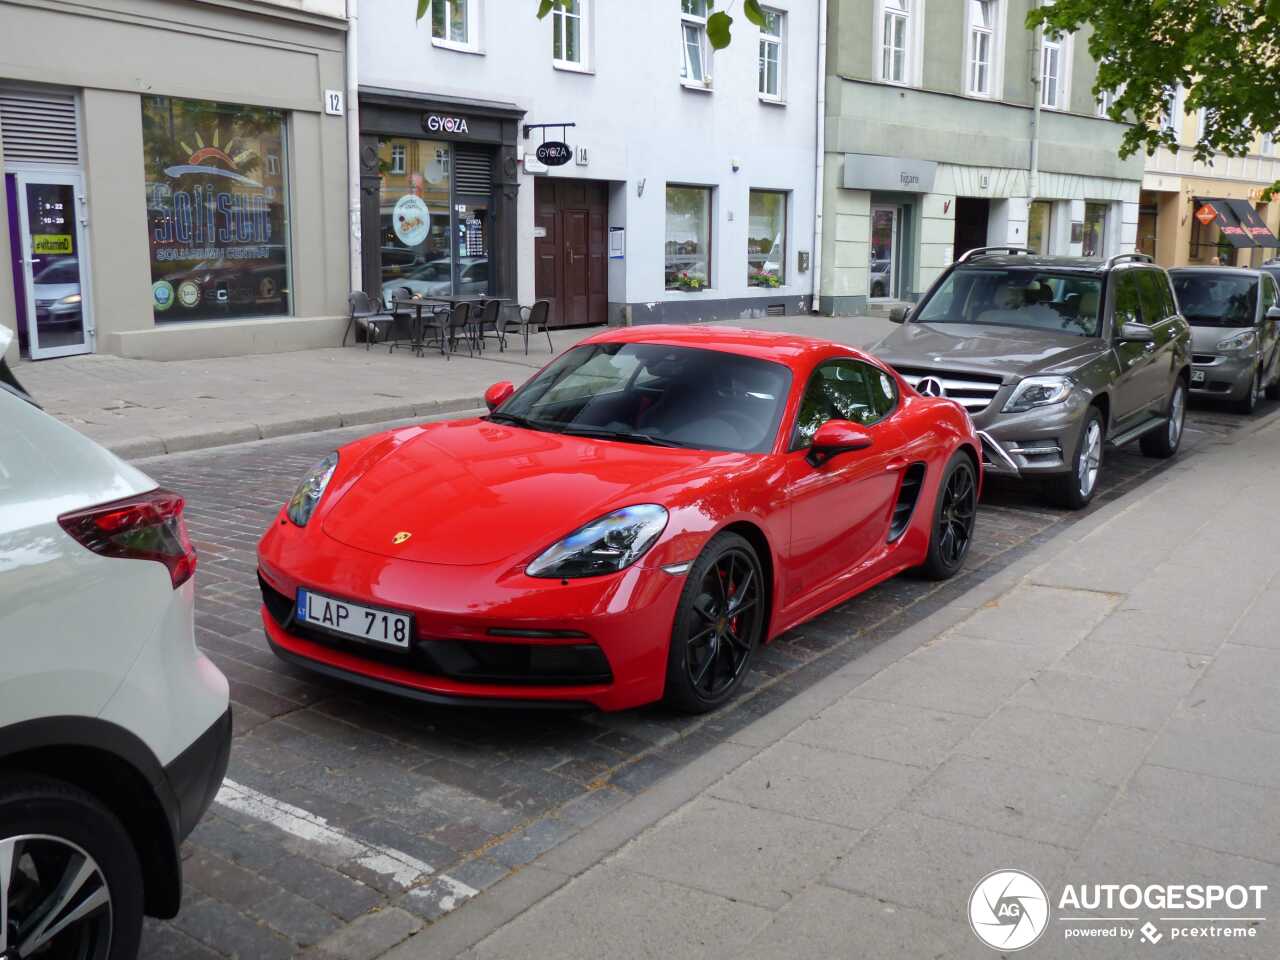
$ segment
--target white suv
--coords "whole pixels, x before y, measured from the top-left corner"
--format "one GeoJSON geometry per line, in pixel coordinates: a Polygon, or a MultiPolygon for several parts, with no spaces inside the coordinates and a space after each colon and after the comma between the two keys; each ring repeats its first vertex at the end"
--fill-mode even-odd
{"type": "Polygon", "coordinates": [[[183,500],[34,405],[23,393],[2,360],[12,334],[0,325],[0,958],[77,957],[128,960],[137,954],[143,914],[170,918],[181,902],[180,844],[213,800],[227,766],[231,732],[227,681],[193,642],[194,552],[182,519],[183,500]]]}

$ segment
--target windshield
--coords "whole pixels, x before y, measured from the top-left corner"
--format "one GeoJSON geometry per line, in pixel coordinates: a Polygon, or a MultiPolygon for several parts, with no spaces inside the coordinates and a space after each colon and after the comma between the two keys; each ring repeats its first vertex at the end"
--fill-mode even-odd
{"type": "Polygon", "coordinates": [[[1172,276],[1174,289],[1183,315],[1190,325],[1229,327],[1245,327],[1254,325],[1259,282],[1254,277],[1205,274],[1176,274],[1172,276]]]}
{"type": "Polygon", "coordinates": [[[606,343],[575,347],[545,368],[501,406],[492,418],[538,429],[660,445],[743,452],[764,452],[771,449],[790,385],[790,370],[781,364],[725,352],[647,343],[606,343]]]}
{"type": "Polygon", "coordinates": [[[975,268],[954,270],[924,305],[914,322],[994,325],[1070,333],[1088,337],[1098,337],[1101,281],[1094,276],[1056,273],[1026,268],[975,268]]]}

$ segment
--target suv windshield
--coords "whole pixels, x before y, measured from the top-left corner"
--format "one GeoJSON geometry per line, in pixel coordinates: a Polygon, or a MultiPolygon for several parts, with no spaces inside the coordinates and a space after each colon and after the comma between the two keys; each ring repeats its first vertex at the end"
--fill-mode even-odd
{"type": "Polygon", "coordinates": [[[982,268],[955,269],[924,305],[914,322],[993,325],[1069,333],[1092,338],[1099,335],[1101,280],[1093,276],[1024,268],[982,268]]]}
{"type": "Polygon", "coordinates": [[[1253,326],[1258,293],[1258,279],[1247,276],[1229,276],[1209,274],[1176,274],[1172,276],[1175,292],[1182,312],[1189,324],[1203,326],[1240,327],[1253,326]]]}
{"type": "Polygon", "coordinates": [[[650,444],[743,452],[764,452],[771,448],[792,379],[787,367],[773,362],[719,351],[645,343],[605,343],[575,347],[550,364],[511,397],[492,417],[495,421],[563,433],[650,444]]]}

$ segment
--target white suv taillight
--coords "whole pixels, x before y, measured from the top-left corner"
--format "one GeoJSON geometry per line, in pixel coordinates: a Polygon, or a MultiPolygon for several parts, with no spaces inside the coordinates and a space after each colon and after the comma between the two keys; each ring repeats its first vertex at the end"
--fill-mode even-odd
{"type": "Polygon", "coordinates": [[[196,566],[196,551],[189,538],[183,516],[184,498],[162,488],[147,493],[59,516],[58,521],[65,531],[89,550],[106,557],[150,560],[162,563],[168,570],[175,590],[193,576],[196,566]]]}

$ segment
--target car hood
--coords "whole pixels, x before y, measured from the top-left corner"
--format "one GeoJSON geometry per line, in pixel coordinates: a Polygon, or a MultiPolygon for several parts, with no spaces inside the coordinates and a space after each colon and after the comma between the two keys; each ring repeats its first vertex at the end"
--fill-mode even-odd
{"type": "Polygon", "coordinates": [[[1069,334],[1002,326],[963,324],[933,324],[913,322],[904,324],[873,347],[872,352],[883,361],[894,366],[928,366],[960,371],[1000,375],[1008,382],[1042,372],[1067,372],[1100,353],[1101,341],[1069,334]]]}
{"type": "Polygon", "coordinates": [[[57,300],[69,295],[80,292],[80,283],[45,284],[35,283],[32,288],[34,298],[38,300],[44,300],[48,299],[57,300]]]}
{"type": "Polygon", "coordinates": [[[754,455],[663,448],[582,438],[501,425],[480,419],[426,424],[421,433],[366,469],[325,513],[321,526],[326,535],[348,546],[379,555],[427,563],[467,566],[530,558],[579,527],[616,508],[639,503],[669,504],[704,478],[716,475],[754,455]],[[397,545],[392,541],[404,532],[410,536],[397,545]]]}
{"type": "Polygon", "coordinates": [[[1190,327],[1191,333],[1191,348],[1194,353],[1214,354],[1218,352],[1217,343],[1226,338],[1254,328],[1249,326],[1227,327],[1196,325],[1190,327]]]}

